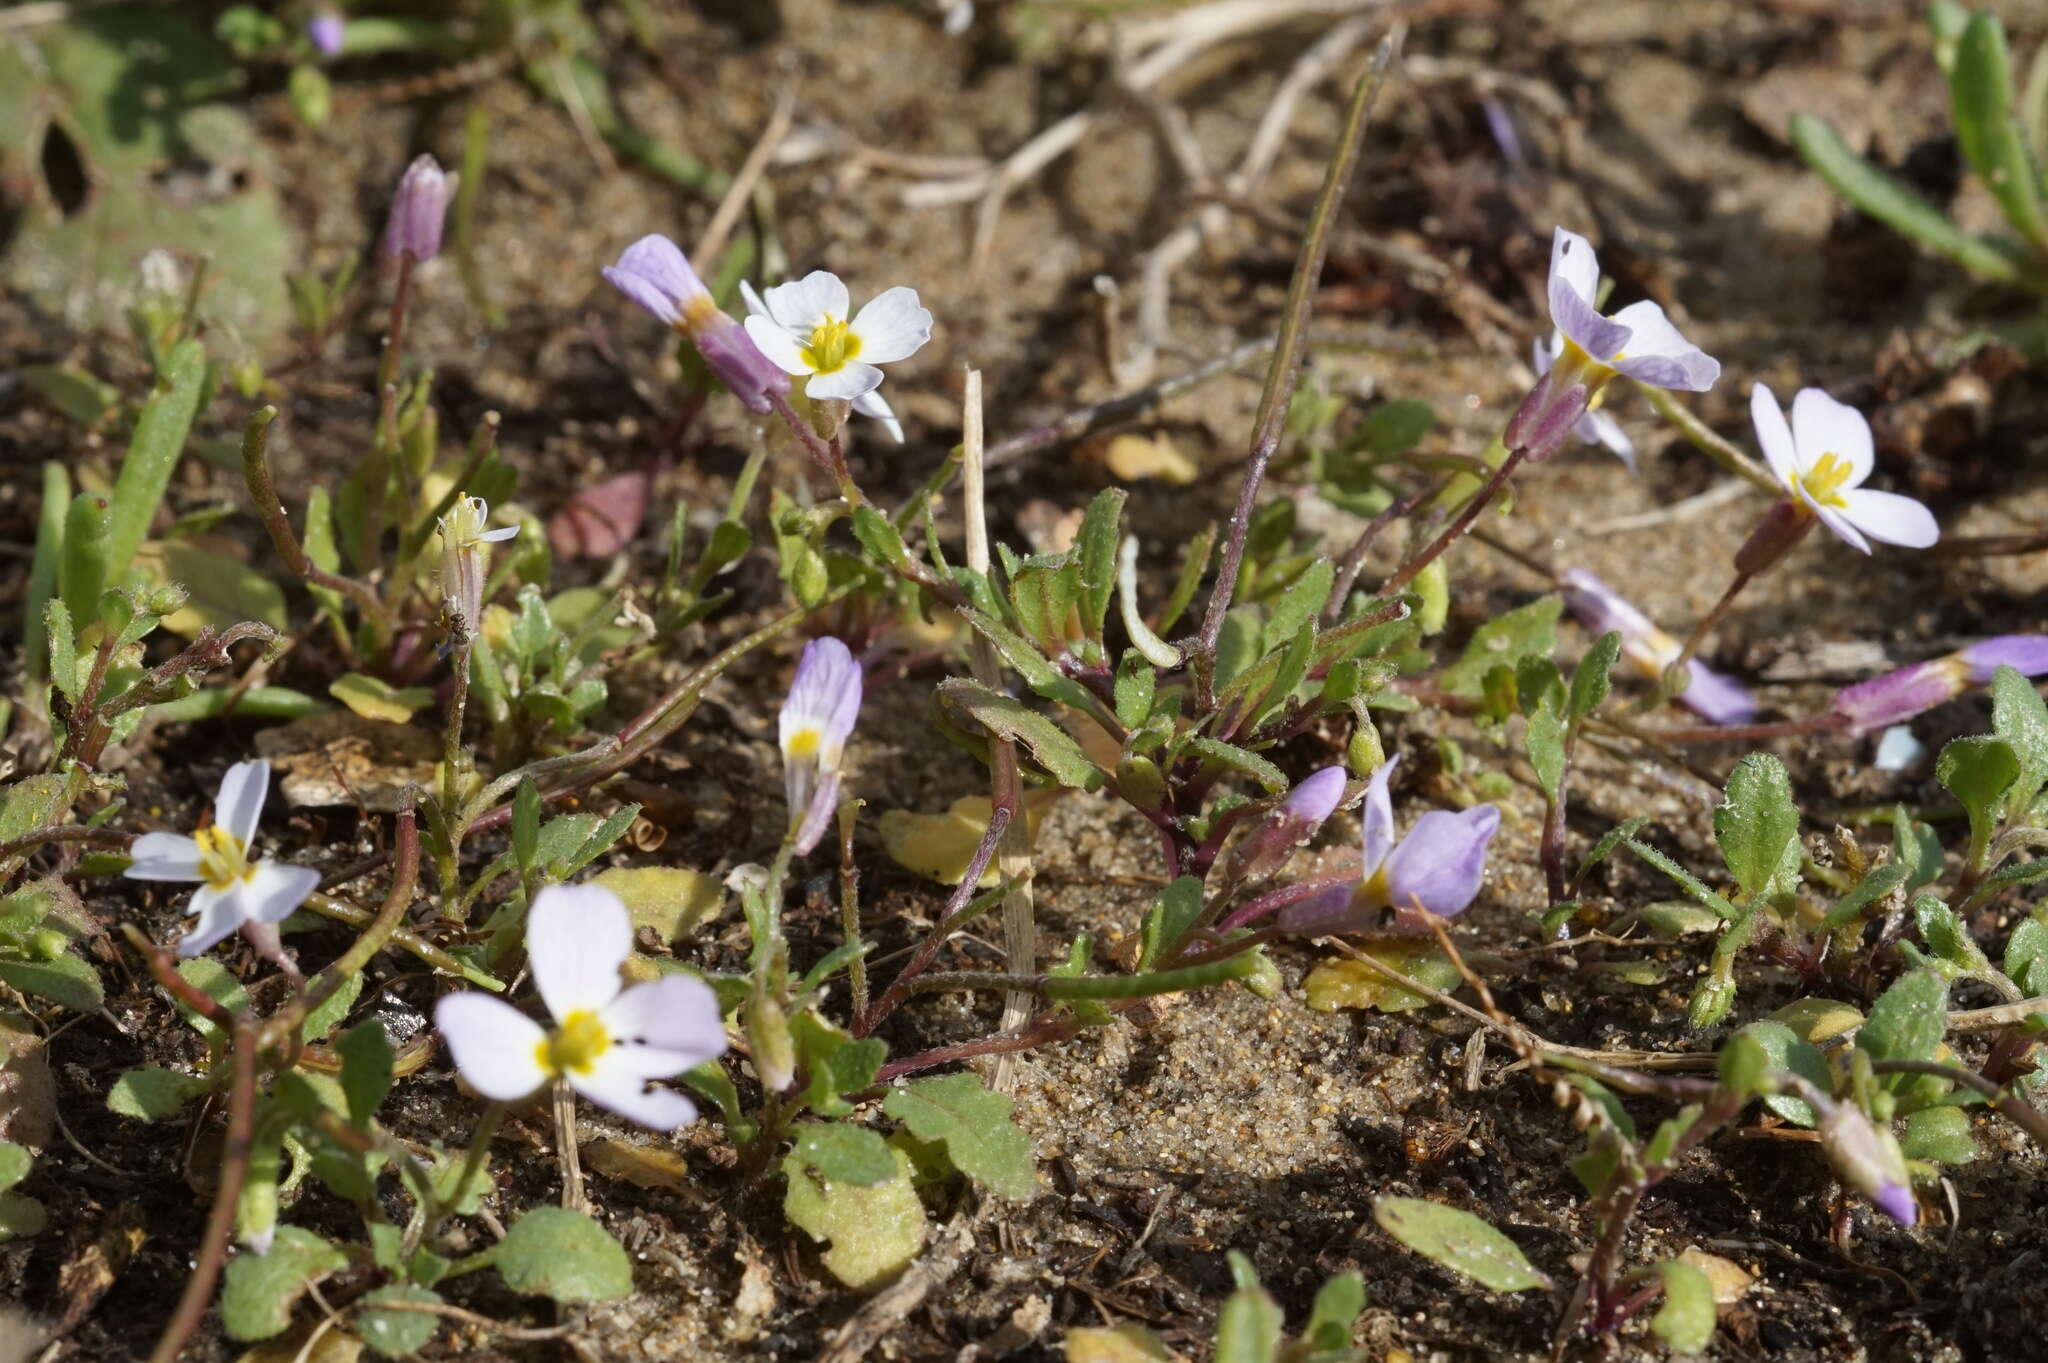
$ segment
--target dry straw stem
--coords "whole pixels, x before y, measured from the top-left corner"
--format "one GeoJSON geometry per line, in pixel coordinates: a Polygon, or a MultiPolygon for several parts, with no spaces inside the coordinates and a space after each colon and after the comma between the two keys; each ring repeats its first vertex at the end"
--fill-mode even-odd
{"type": "MultiPolygon", "coordinates": [[[[999,842],[998,868],[1004,887],[1002,919],[1006,957],[1013,972],[1028,973],[1034,968],[1037,955],[1029,819],[1015,817],[1021,807],[1021,787],[1015,741],[1006,737],[992,736],[992,810],[1009,810],[1010,817],[999,842]]],[[[984,577],[992,570],[986,519],[982,384],[980,370],[969,368],[965,374],[962,475],[966,566],[984,577]]],[[[976,680],[993,690],[1002,688],[1002,670],[994,645],[978,630],[974,636],[972,660],[976,680]]],[[[1000,1027],[1005,1032],[1023,1026],[1034,1014],[1037,999],[1029,990],[1007,991],[1000,1027]]],[[[1015,1088],[1015,1059],[1006,1053],[997,1060],[992,1087],[1005,1092],[1015,1088]]]]}

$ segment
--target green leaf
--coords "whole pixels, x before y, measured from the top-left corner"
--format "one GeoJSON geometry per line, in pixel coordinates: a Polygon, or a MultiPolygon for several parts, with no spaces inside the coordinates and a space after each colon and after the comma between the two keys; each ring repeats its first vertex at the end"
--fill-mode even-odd
{"type": "Polygon", "coordinates": [[[1971,236],[1950,222],[1943,212],[1920,196],[1912,187],[1851,151],[1826,121],[1807,112],[1792,116],[1789,127],[1791,141],[1804,160],[1852,205],[1930,250],[1944,256],[1983,279],[2040,290],[2044,283],[2023,254],[2008,243],[1971,236]]]}
{"type": "Polygon", "coordinates": [[[1905,1117],[1899,1139],[1902,1152],[1908,1159],[1947,1165],[1958,1165],[1978,1159],[1980,1151],[1972,1133],[1969,1115],[1963,1108],[1945,1104],[1921,1109],[1905,1117]]]}
{"type": "Polygon", "coordinates": [[[2027,996],[2038,997],[2048,992],[2048,938],[2048,925],[2037,918],[2030,917],[2021,921],[2008,938],[2001,969],[2027,996]]]}
{"type": "Polygon", "coordinates": [[[358,1024],[343,1035],[336,1047],[342,1061],[341,1084],[346,1097],[349,1120],[357,1129],[366,1129],[392,1086],[394,1053],[381,1020],[373,1017],[358,1024]]]}
{"type": "Polygon", "coordinates": [[[559,1207],[539,1207],[514,1222],[491,1256],[505,1284],[517,1293],[545,1296],[566,1305],[615,1300],[632,1293],[631,1263],[623,1247],[592,1218],[581,1212],[559,1207]]]}
{"type": "Polygon", "coordinates": [[[198,339],[188,339],[175,346],[162,368],[163,383],[143,405],[112,494],[105,552],[108,581],[118,581],[125,573],[163,499],[170,477],[184,448],[193,420],[209,382],[205,347],[198,339]]]}
{"type": "Polygon", "coordinates": [[[105,496],[87,491],[78,494],[67,513],[59,563],[59,594],[74,625],[88,626],[96,619],[99,597],[110,575],[106,554],[111,507],[105,496]]]}
{"type": "Polygon", "coordinates": [[[1186,747],[1189,752],[1225,768],[1249,776],[1260,784],[1268,795],[1279,795],[1286,791],[1290,784],[1284,772],[1268,759],[1240,747],[1196,734],[1187,740],[1186,747]]]}
{"type": "Polygon", "coordinates": [[[1546,596],[1519,608],[1507,612],[1478,627],[1459,660],[1443,670],[1439,683],[1447,693],[1476,701],[1482,697],[1486,674],[1497,665],[1506,665],[1512,672],[1525,656],[1548,656],[1554,648],[1562,601],[1558,596],[1546,596]]]}
{"type": "Polygon", "coordinates": [[[393,723],[405,723],[418,711],[432,703],[434,693],[427,687],[397,688],[378,678],[350,671],[329,684],[329,693],[356,714],[365,718],[393,723]]]}
{"type": "Polygon", "coordinates": [[[1742,918],[1743,914],[1718,893],[1662,852],[1629,836],[1622,839],[1623,844],[1643,860],[1673,880],[1697,901],[1717,914],[1725,921],[1734,922],[1742,918]]]}
{"type": "Polygon", "coordinates": [[[819,1242],[830,1241],[832,1247],[822,1255],[824,1266],[845,1285],[858,1289],[877,1286],[901,1271],[925,1243],[927,1227],[924,1209],[913,1186],[911,1160],[905,1152],[891,1149],[898,1170],[893,1178],[867,1187],[817,1179],[801,1161],[786,1158],[782,1167],[788,1182],[783,1211],[790,1222],[819,1242]]]}
{"type": "MultiPolygon", "coordinates": [[[[1933,970],[1918,970],[1902,976],[1874,1002],[1856,1040],[1857,1047],[1876,1059],[1933,1060],[1946,1032],[1947,983],[1933,970]]],[[[1885,1075],[1885,1083],[1914,1080],[1915,1075],[1885,1075]]]]}
{"type": "Polygon", "coordinates": [[[1215,1363],[1274,1363],[1282,1340],[1284,1321],[1278,1305],[1258,1283],[1249,1260],[1240,1252],[1232,1250],[1228,1257],[1237,1286],[1218,1314],[1215,1363]]]}
{"type": "Polygon", "coordinates": [[[292,1307],[314,1282],[348,1267],[348,1255],[316,1234],[298,1227],[281,1226],[267,1254],[240,1254],[227,1265],[220,1302],[223,1327],[231,1338],[244,1341],[268,1339],[283,1332],[290,1325],[292,1307]]]}
{"type": "Polygon", "coordinates": [[[2021,763],[2012,745],[2000,738],[1981,736],[1953,740],[1943,748],[1936,765],[1936,777],[1963,805],[1969,817],[1974,847],[1987,840],[1995,829],[2006,791],[2015,787],[2021,772],[2021,763]]]}
{"type": "Polygon", "coordinates": [[[1981,11],[1971,17],[1957,44],[1953,69],[1949,74],[1953,118],[1958,142],[1967,161],[1998,200],[2006,216],[2021,235],[2043,250],[2048,250],[2048,220],[2044,220],[2039,172],[2032,162],[2015,114],[2011,81],[2011,60],[2004,29],[1995,15],[1981,11]]]}
{"type": "Polygon", "coordinates": [[[1334,582],[1335,570],[1333,563],[1327,557],[1318,557],[1292,582],[1273,605],[1264,626],[1263,645],[1268,651],[1294,642],[1302,632],[1310,627],[1327,600],[1334,582]]]}
{"type": "Polygon", "coordinates": [[[1342,1353],[1349,1350],[1355,1326],[1367,1303],[1367,1294],[1362,1278],[1356,1272],[1346,1272],[1330,1278],[1318,1292],[1312,1304],[1310,1320],[1302,1336],[1304,1342],[1312,1349],[1322,1353],[1342,1353]]]}
{"type": "Polygon", "coordinates": [[[0,1194],[0,1245],[14,1240],[32,1237],[40,1233],[47,1226],[47,1211],[41,1202],[34,1198],[19,1194],[0,1194]]]}
{"type": "Polygon", "coordinates": [[[354,1323],[357,1335],[377,1354],[387,1357],[405,1357],[423,1350],[432,1340],[439,1326],[439,1319],[434,1313],[376,1309],[380,1304],[396,1302],[438,1305],[443,1301],[438,1293],[423,1287],[406,1284],[396,1284],[374,1290],[364,1295],[356,1304],[354,1323]]]}
{"type": "Polygon", "coordinates": [[[1736,1033],[1723,1044],[1717,1056],[1717,1070],[1723,1087],[1743,1096],[1753,1096],[1766,1091],[1772,1064],[1771,1058],[1758,1038],[1745,1029],[1736,1033]]]}
{"type": "Polygon", "coordinates": [[[871,1186],[892,1178],[896,1168],[893,1152],[885,1139],[872,1130],[842,1122],[813,1122],[797,1126],[791,1158],[816,1172],[824,1179],[863,1186],[871,1186]]]}
{"type": "Polygon", "coordinates": [[[201,1077],[161,1067],[143,1067],[122,1072],[110,1090],[106,1101],[108,1109],[118,1115],[150,1122],[160,1121],[176,1115],[188,1100],[208,1090],[210,1085],[201,1077]]]}
{"type": "Polygon", "coordinates": [[[1912,906],[1916,925],[1927,948],[1938,958],[1964,971],[1989,970],[1989,962],[1974,939],[1946,903],[1931,894],[1917,897],[1912,906]]]}
{"type": "Polygon", "coordinates": [[[1904,862],[1892,861],[1873,869],[1833,906],[1825,916],[1824,923],[1830,928],[1840,927],[1862,918],[1874,906],[1885,900],[1908,879],[1912,869],[1904,862]]]}
{"type": "Polygon", "coordinates": [[[2009,744],[2020,763],[2020,772],[2007,793],[2006,811],[2008,819],[2017,820],[2025,815],[2048,778],[2048,707],[2032,682],[2014,668],[2001,664],[1995,671],[1990,685],[1993,731],[2009,744]]]}
{"type": "Polygon", "coordinates": [[[0,981],[22,992],[44,998],[77,1012],[94,1012],[104,1004],[104,991],[97,971],[85,961],[75,956],[64,954],[46,961],[0,960],[0,981]]]}
{"type": "Polygon", "coordinates": [[[360,995],[363,985],[363,976],[358,973],[346,977],[335,991],[308,1014],[301,1028],[301,1039],[309,1043],[323,1041],[346,1016],[360,995]]]}
{"type": "Polygon", "coordinates": [[[1611,631],[1602,636],[1582,658],[1574,671],[1570,686],[1567,714],[1574,725],[1594,713],[1605,700],[1609,692],[1611,672],[1619,657],[1621,638],[1619,632],[1611,631]]]}
{"type": "Polygon", "coordinates": [[[1469,1212],[1436,1203],[1414,1198],[1382,1196],[1373,1204],[1376,1223],[1408,1248],[1495,1291],[1519,1291],[1534,1287],[1553,1288],[1553,1281],[1532,1266],[1518,1246],[1490,1224],[1469,1212]]]}
{"type": "MultiPolygon", "coordinates": [[[[1813,1084],[1824,1093],[1832,1092],[1834,1085],[1827,1061],[1819,1049],[1782,1021],[1764,1020],[1747,1025],[1736,1036],[1750,1040],[1764,1056],[1768,1073],[1791,1072],[1813,1084]]],[[[1813,1107],[1802,1099],[1782,1092],[1764,1095],[1763,1106],[1787,1122],[1810,1129],[1817,1120],[1813,1107]]]]}
{"type": "Polygon", "coordinates": [[[1716,1305],[1711,1281],[1700,1268],[1677,1259],[1662,1261],[1658,1266],[1662,1281],[1664,1300],[1651,1322],[1651,1330],[1675,1353],[1688,1354],[1704,1351],[1711,1341],[1716,1327],[1716,1305]]]}
{"type": "Polygon", "coordinates": [[[973,1072],[918,1080],[888,1093],[883,1111],[902,1122],[919,1141],[941,1143],[954,1167],[1005,1199],[1027,1201],[1035,1193],[1035,1167],[1029,1139],[1012,1118],[1013,1099],[987,1090],[973,1072]]]}
{"type": "Polygon", "coordinates": [[[17,1143],[0,1141],[0,1192],[10,1189],[27,1177],[33,1166],[33,1155],[27,1148],[17,1143]]]}
{"type": "MultiPolygon", "coordinates": [[[[225,966],[213,957],[201,956],[180,963],[177,970],[180,977],[230,1011],[246,1010],[250,1002],[247,991],[225,966]]],[[[210,1040],[221,1038],[220,1029],[213,1021],[189,1009],[181,1002],[173,999],[180,1013],[190,1025],[210,1040]]]]}
{"type": "Polygon", "coordinates": [[[1084,636],[1098,645],[1102,639],[1108,609],[1116,589],[1117,559],[1122,514],[1128,494],[1121,488],[1109,488],[1097,493],[1086,510],[1074,545],[1078,552],[1082,587],[1081,610],[1084,636]]]}
{"type": "Polygon", "coordinates": [[[955,678],[939,683],[938,692],[946,700],[961,708],[992,732],[1022,744],[1035,760],[1063,786],[1091,791],[1101,785],[1105,774],[1091,762],[1081,747],[1054,722],[1017,701],[970,680],[955,678]]]}
{"type": "Polygon", "coordinates": [[[1047,699],[1082,709],[1089,708],[1092,699],[1080,683],[1064,675],[1028,640],[982,612],[963,607],[960,613],[974,629],[990,641],[1008,664],[1035,693],[1047,699]]]}
{"type": "Polygon", "coordinates": [[[800,1065],[807,1082],[801,1100],[822,1116],[839,1117],[849,1114],[853,1108],[841,1095],[870,1087],[886,1055],[886,1043],[877,1038],[854,1040],[849,1033],[822,1018],[814,1009],[807,1009],[789,1018],[788,1026],[800,1065]]]}
{"type": "Polygon", "coordinates": [[[1129,728],[1135,729],[1144,725],[1152,712],[1157,683],[1157,674],[1151,663],[1135,648],[1125,652],[1116,672],[1113,688],[1114,708],[1119,720],[1129,728]]]}
{"type": "Polygon", "coordinates": [[[1783,763],[1773,754],[1759,751],[1740,760],[1730,775],[1723,802],[1712,812],[1716,840],[1731,877],[1751,899],[1789,893],[1798,887],[1801,855],[1799,836],[1800,817],[1783,763]]]}
{"type": "Polygon", "coordinates": [[[1175,942],[1186,929],[1202,913],[1204,883],[1200,877],[1183,876],[1162,889],[1144,916],[1141,932],[1141,952],[1138,968],[1141,972],[1155,969],[1162,951],[1175,942]]]}
{"type": "Polygon", "coordinates": [[[1396,399],[1378,404],[1366,415],[1354,437],[1360,448],[1380,459],[1386,459],[1412,448],[1426,436],[1434,425],[1434,413],[1430,404],[1420,400],[1396,399]]]}
{"type": "Polygon", "coordinates": [[[1527,718],[1524,740],[1528,756],[1540,787],[1550,801],[1557,801],[1561,792],[1566,760],[1565,742],[1568,723],[1564,687],[1557,667],[1546,656],[1524,659],[1518,683],[1522,707],[1527,718]]]}

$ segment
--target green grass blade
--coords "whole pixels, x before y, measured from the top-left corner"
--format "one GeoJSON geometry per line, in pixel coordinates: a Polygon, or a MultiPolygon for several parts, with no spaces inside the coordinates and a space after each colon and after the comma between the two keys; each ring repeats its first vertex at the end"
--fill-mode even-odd
{"type": "Polygon", "coordinates": [[[45,462],[38,528],[25,597],[22,630],[25,646],[24,670],[32,689],[49,676],[45,668],[47,645],[42,619],[44,606],[56,590],[65,523],[71,500],[71,486],[67,469],[57,461],[45,462]]]}
{"type": "Polygon", "coordinates": [[[2013,100],[2010,53],[2002,25],[1989,12],[1975,15],[1964,30],[1950,79],[1954,123],[1964,157],[1996,197],[2010,223],[2038,249],[2048,253],[2048,216],[2044,216],[2040,183],[2020,131],[2013,100]]]}
{"type": "Polygon", "coordinates": [[[107,581],[118,582],[123,578],[163,497],[172,472],[182,452],[199,404],[207,374],[206,354],[200,341],[188,339],[173,349],[163,369],[164,382],[144,404],[112,495],[106,555],[107,581]]]}

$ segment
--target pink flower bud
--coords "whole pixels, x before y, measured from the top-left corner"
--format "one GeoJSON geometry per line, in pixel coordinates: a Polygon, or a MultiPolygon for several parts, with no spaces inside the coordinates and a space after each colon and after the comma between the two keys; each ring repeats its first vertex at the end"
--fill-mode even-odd
{"type": "Polygon", "coordinates": [[[431,155],[422,155],[412,162],[401,179],[392,206],[382,246],[383,255],[395,259],[409,254],[418,263],[430,260],[439,253],[447,210],[458,188],[459,175],[445,173],[431,155]]]}

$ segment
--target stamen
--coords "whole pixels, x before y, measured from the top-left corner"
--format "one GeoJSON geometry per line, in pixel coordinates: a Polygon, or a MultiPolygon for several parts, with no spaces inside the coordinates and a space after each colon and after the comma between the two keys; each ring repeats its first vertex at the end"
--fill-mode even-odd
{"type": "Polygon", "coordinates": [[[847,322],[828,314],[813,330],[808,344],[800,348],[800,357],[817,373],[833,373],[857,357],[861,348],[860,337],[851,331],[847,322]]]}
{"type": "Polygon", "coordinates": [[[550,1075],[570,1073],[589,1074],[597,1061],[614,1043],[601,1018],[592,1010],[578,1010],[568,1015],[556,1031],[537,1045],[536,1057],[542,1069],[550,1075]]]}

